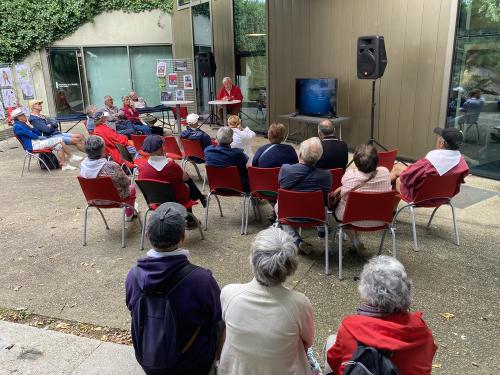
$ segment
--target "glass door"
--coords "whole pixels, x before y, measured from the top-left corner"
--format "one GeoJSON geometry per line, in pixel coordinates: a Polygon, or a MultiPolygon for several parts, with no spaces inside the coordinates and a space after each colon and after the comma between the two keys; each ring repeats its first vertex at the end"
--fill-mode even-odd
{"type": "Polygon", "coordinates": [[[83,113],[85,108],[84,91],[82,83],[83,81],[83,67],[80,54],[80,49],[75,48],[71,49],[48,49],[48,55],[49,65],[51,77],[52,87],[57,116],[79,113],[83,113]]]}
{"type": "Polygon", "coordinates": [[[209,105],[207,104],[210,99],[210,84],[211,77],[202,77],[199,72],[198,57],[199,53],[212,52],[212,38],[210,18],[210,8],[209,1],[192,7],[193,42],[194,47],[196,90],[196,96],[198,113],[203,114],[208,114],[210,111],[209,105]]]}

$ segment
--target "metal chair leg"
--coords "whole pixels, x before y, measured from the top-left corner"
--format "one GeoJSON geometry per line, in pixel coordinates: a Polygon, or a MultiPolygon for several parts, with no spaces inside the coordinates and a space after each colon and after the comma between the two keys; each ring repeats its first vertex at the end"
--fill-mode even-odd
{"type": "Polygon", "coordinates": [[[392,236],[392,242],[393,254],[392,254],[394,258],[397,258],[396,247],[396,240],[395,229],[392,227],[390,227],[390,231],[392,236]]]}
{"type": "Polygon", "coordinates": [[[343,235],[343,230],[341,226],[339,229],[338,235],[339,243],[339,252],[338,256],[339,268],[339,280],[342,280],[343,278],[342,260],[343,248],[343,243],[342,239],[343,235]]]}
{"type": "Polygon", "coordinates": [[[205,210],[205,232],[208,228],[208,217],[209,207],[210,199],[212,195],[212,193],[209,193],[207,197],[207,200],[205,210]]]}
{"type": "Polygon", "coordinates": [[[198,167],[196,163],[189,160],[187,161],[189,162],[193,165],[195,169],[199,180],[203,180],[203,179],[200,172],[198,167]]]}
{"type": "Polygon", "coordinates": [[[25,154],[23,161],[21,176],[22,177],[23,177],[25,168],[26,160],[26,159],[28,156],[28,154],[25,154]]]}
{"type": "Polygon", "coordinates": [[[104,222],[106,229],[108,230],[110,229],[106,220],[104,216],[102,211],[101,211],[99,207],[95,207],[98,211],[104,222]]]}
{"type": "Polygon", "coordinates": [[[205,191],[205,189],[207,178],[205,173],[203,180],[202,192],[203,191],[205,191]]]}
{"type": "Polygon", "coordinates": [[[454,204],[449,203],[449,205],[451,208],[453,221],[455,237],[455,245],[460,246],[459,237],[458,229],[456,221],[455,209],[453,205],[454,204]]]}
{"type": "Polygon", "coordinates": [[[84,223],[83,240],[83,246],[86,246],[87,244],[86,238],[87,232],[87,226],[88,210],[90,206],[89,207],[88,203],[84,211],[84,223]]]}
{"type": "Polygon", "coordinates": [[[378,255],[381,255],[383,248],[383,246],[386,234],[389,229],[385,229],[387,230],[384,230],[379,247],[378,255]]]}
{"type": "Polygon", "coordinates": [[[412,223],[413,241],[413,245],[414,251],[418,251],[417,235],[416,230],[416,222],[415,209],[413,206],[409,206],[412,217],[412,223]]]}
{"type": "Polygon", "coordinates": [[[126,209],[127,208],[123,207],[122,212],[122,221],[121,234],[122,248],[125,248],[125,219],[126,215],[125,211],[126,209]]]}
{"type": "Polygon", "coordinates": [[[32,157],[30,156],[28,160],[28,165],[27,168],[29,172],[30,170],[30,166],[32,157]]]}
{"type": "Polygon", "coordinates": [[[434,216],[436,212],[441,206],[436,206],[438,207],[435,207],[433,211],[427,224],[427,228],[429,228],[433,219],[434,216]]]}
{"type": "Polygon", "coordinates": [[[150,208],[149,208],[145,211],[144,216],[144,222],[141,231],[141,235],[140,250],[144,250],[144,243],[146,224],[147,220],[147,216],[150,210],[150,208]]]}
{"type": "Polygon", "coordinates": [[[241,222],[240,235],[241,235],[245,234],[246,226],[245,224],[247,216],[248,216],[247,203],[247,196],[243,196],[243,207],[242,211],[241,222]]]}
{"type": "Polygon", "coordinates": [[[223,215],[221,207],[220,201],[218,197],[218,195],[215,195],[216,200],[218,204],[220,215],[220,217],[223,217],[223,215]]]}
{"type": "Polygon", "coordinates": [[[329,229],[327,224],[324,225],[325,233],[325,275],[329,275],[330,274],[329,257],[329,238],[328,229],[329,229]]]}
{"type": "MultiPolygon", "coordinates": [[[[248,219],[249,214],[248,216],[248,210],[245,215],[245,226],[244,233],[247,234],[248,234],[248,223],[249,217],[248,219]]],[[[249,197],[245,197],[246,200],[252,199],[249,197]]]]}

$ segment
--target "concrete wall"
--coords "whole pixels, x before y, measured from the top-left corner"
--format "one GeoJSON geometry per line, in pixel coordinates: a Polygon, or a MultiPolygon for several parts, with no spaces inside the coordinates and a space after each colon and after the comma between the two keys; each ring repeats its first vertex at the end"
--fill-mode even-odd
{"type": "MultiPolygon", "coordinates": [[[[384,77],[377,81],[376,100],[376,138],[389,148],[399,148],[400,155],[411,158],[418,158],[434,145],[435,139],[432,129],[437,126],[443,126],[443,113],[446,107],[445,91],[449,81],[451,55],[457,0],[452,0],[274,0],[268,0],[269,117],[272,122],[279,115],[292,112],[295,108],[295,79],[310,77],[335,77],[339,79],[338,111],[340,115],[352,116],[352,120],[343,129],[343,137],[352,147],[369,139],[371,91],[371,81],[356,79],[356,45],[358,36],[378,34],[385,36],[388,64],[384,77]]],[[[316,134],[316,129],[309,127],[304,135],[309,136],[316,134]]]]}

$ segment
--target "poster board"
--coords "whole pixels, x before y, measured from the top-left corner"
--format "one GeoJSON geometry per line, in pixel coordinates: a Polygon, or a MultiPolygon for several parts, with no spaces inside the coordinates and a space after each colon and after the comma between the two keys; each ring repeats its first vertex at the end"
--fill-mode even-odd
{"type": "Polygon", "coordinates": [[[158,59],[156,62],[156,66],[157,78],[159,82],[159,93],[160,101],[184,100],[193,101],[194,103],[188,106],[188,113],[196,112],[197,105],[196,105],[195,74],[194,67],[192,59],[158,59]]]}
{"type": "Polygon", "coordinates": [[[30,100],[35,98],[36,94],[32,76],[30,63],[23,63],[5,64],[0,63],[0,102],[2,105],[0,109],[0,121],[5,117],[7,107],[17,106],[22,104],[20,100],[30,100]]]}

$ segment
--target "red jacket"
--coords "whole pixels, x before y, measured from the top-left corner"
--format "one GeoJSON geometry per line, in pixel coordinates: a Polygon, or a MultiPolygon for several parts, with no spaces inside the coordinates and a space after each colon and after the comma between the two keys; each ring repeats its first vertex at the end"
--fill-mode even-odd
{"type": "MultiPolygon", "coordinates": [[[[425,179],[429,175],[438,175],[437,171],[428,159],[424,158],[417,161],[400,174],[400,179],[401,184],[400,187],[400,193],[408,202],[413,202],[418,191],[421,187],[425,179]]],[[[464,158],[462,156],[460,161],[457,165],[443,175],[457,174],[461,175],[458,185],[456,187],[455,195],[459,193],[461,184],[465,182],[465,178],[469,173],[469,168],[464,158]]],[[[429,204],[438,204],[441,200],[428,201],[429,204]]]]}
{"type": "MultiPolygon", "coordinates": [[[[229,97],[229,100],[238,100],[243,101],[243,96],[239,87],[235,85],[232,85],[231,92],[230,90],[229,96],[224,86],[221,87],[217,93],[216,99],[218,100],[222,100],[226,97],[229,97]]],[[[228,105],[228,110],[235,107],[240,107],[241,103],[238,104],[228,105]]]]}
{"type": "Polygon", "coordinates": [[[431,331],[423,320],[421,312],[412,313],[404,312],[379,318],[357,315],[348,316],[342,322],[337,334],[336,343],[327,351],[327,361],[335,375],[342,375],[344,370],[343,362],[350,360],[357,347],[357,342],[384,350],[389,350],[393,352],[392,361],[398,368],[402,375],[431,375],[432,361],[437,348],[434,342],[431,331]]]}
{"type": "Polygon", "coordinates": [[[188,187],[183,180],[183,171],[180,166],[172,160],[170,160],[161,171],[158,171],[147,162],[139,164],[139,179],[150,179],[170,183],[175,193],[177,202],[181,204],[185,204],[190,200],[188,187]]]}
{"type": "Polygon", "coordinates": [[[105,125],[100,124],[95,126],[93,134],[99,136],[104,140],[105,146],[105,153],[110,156],[117,163],[121,165],[124,162],[118,150],[115,145],[115,143],[120,144],[124,146],[128,146],[128,138],[125,136],[118,133],[112,129],[105,125]]]}
{"type": "Polygon", "coordinates": [[[124,112],[126,119],[134,123],[141,123],[141,121],[139,118],[139,114],[136,108],[132,106],[124,106],[122,109],[123,113],[124,112]]]}

